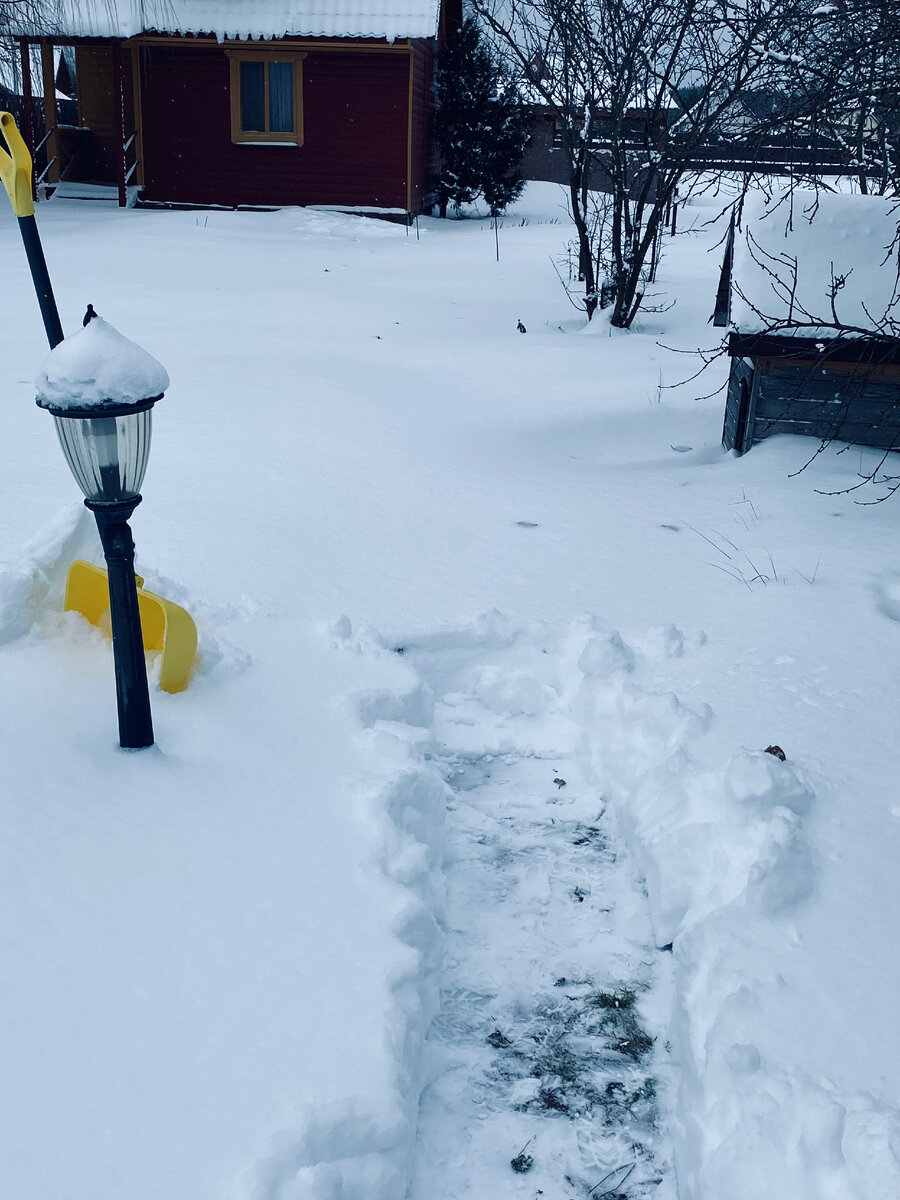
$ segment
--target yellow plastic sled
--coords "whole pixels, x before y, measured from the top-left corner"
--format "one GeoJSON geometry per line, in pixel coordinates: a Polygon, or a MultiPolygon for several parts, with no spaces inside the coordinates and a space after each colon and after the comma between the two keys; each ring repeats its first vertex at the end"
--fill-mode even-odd
{"type": "MultiPolygon", "coordinates": [[[[182,692],[188,685],[197,650],[197,631],[193,620],[186,610],[162,597],[143,589],[143,577],[136,575],[144,650],[161,651],[160,672],[160,688],[169,693],[182,692]]],[[[110,636],[109,595],[107,571],[79,558],[71,564],[67,576],[64,609],[80,613],[110,636]]]]}

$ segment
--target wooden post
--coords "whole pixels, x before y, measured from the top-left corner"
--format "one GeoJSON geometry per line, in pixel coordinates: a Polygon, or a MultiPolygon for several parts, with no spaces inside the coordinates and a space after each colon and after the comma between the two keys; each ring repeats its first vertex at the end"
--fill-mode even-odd
{"type": "Polygon", "coordinates": [[[134,115],[135,135],[135,155],[136,167],[134,183],[142,187],[144,183],[144,161],[142,127],[141,64],[140,51],[139,45],[132,45],[132,57],[131,61],[134,115]]]}
{"type": "Polygon", "coordinates": [[[44,103],[45,132],[48,136],[46,142],[47,162],[52,164],[47,171],[45,182],[50,185],[58,182],[60,173],[59,152],[59,142],[54,61],[54,47],[51,41],[42,40],[40,46],[44,103]]]}
{"type": "Polygon", "coordinates": [[[406,173],[406,201],[405,205],[407,212],[412,212],[414,206],[412,173],[413,169],[414,91],[414,61],[415,51],[411,45],[408,54],[408,100],[406,137],[407,138],[406,173]]]}
{"type": "Polygon", "coordinates": [[[115,41],[112,48],[113,56],[114,125],[116,170],[116,177],[119,207],[125,208],[127,204],[124,118],[125,120],[122,56],[121,42],[115,41]]]}
{"type": "MultiPolygon", "coordinates": [[[[22,134],[30,155],[33,161],[35,143],[33,122],[34,118],[30,44],[23,40],[19,42],[20,53],[24,108],[22,123],[22,134]]],[[[31,178],[32,198],[36,200],[36,177],[33,169],[31,178]]]]}

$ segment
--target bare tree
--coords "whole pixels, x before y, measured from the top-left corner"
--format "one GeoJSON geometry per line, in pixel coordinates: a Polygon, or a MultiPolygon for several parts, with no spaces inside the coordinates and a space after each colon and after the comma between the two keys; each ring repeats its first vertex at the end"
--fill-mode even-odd
{"type": "Polygon", "coordinates": [[[817,19],[812,4],[797,0],[474,0],[474,7],[506,57],[553,115],[567,166],[571,209],[579,243],[579,276],[584,285],[584,306],[589,319],[600,303],[612,305],[611,324],[628,328],[644,300],[649,267],[666,210],[684,177],[702,162],[702,148],[739,114],[742,137],[750,148],[772,128],[772,116],[741,109],[741,100],[749,93],[776,94],[797,91],[798,67],[809,24],[817,19]],[[593,191],[603,187],[610,197],[598,206],[593,191]]]}
{"type": "MultiPolygon", "coordinates": [[[[14,38],[24,35],[34,37],[51,36],[69,23],[73,15],[78,17],[80,24],[96,22],[98,35],[114,31],[120,24],[128,27],[128,32],[164,26],[177,18],[171,0],[0,0],[0,84],[14,94],[21,82],[21,51],[14,38]]],[[[14,115],[21,117],[21,111],[14,115]]]]}
{"type": "Polygon", "coordinates": [[[850,173],[855,175],[862,193],[893,195],[900,193],[900,158],[897,153],[900,130],[900,2],[896,0],[837,0],[819,7],[798,70],[809,99],[809,126],[843,149],[850,173]]]}
{"type": "Polygon", "coordinates": [[[20,72],[20,60],[18,47],[11,37],[11,32],[18,32],[24,24],[41,31],[52,18],[55,8],[53,3],[43,3],[39,0],[0,0],[0,82],[13,91],[19,82],[20,72]]]}

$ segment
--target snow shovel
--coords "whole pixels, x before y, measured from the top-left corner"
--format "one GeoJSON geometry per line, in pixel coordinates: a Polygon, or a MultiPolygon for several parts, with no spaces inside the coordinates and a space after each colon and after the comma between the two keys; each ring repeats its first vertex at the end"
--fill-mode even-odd
{"type": "Polygon", "coordinates": [[[18,222],[40,309],[51,349],[65,340],[46,264],[34,214],[34,205],[32,197],[32,158],[10,112],[0,112],[0,127],[7,149],[0,148],[0,176],[7,191],[18,222]]]}
{"type": "MultiPolygon", "coordinates": [[[[159,684],[162,691],[177,693],[187,688],[197,656],[198,635],[194,621],[182,607],[144,588],[142,576],[135,575],[144,650],[161,652],[159,668],[159,684]]],[[[67,576],[64,609],[77,611],[111,637],[109,572],[84,560],[76,559],[69,568],[67,576]]]]}

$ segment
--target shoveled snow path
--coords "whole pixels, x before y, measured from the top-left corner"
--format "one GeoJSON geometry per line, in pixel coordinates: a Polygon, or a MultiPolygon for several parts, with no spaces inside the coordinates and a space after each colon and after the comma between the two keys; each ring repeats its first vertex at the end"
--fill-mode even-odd
{"type": "Polygon", "coordinates": [[[570,660],[585,643],[586,626],[567,627],[550,653],[547,636],[490,618],[465,631],[433,637],[401,649],[437,694],[429,756],[448,784],[446,943],[440,1012],[429,1035],[427,1071],[432,1081],[423,1095],[410,1200],[469,1200],[473,1197],[587,1196],[626,1192],[630,1199],[673,1195],[658,1077],[666,1074],[666,1050],[654,1042],[660,997],[651,993],[662,977],[665,1007],[669,956],[655,949],[639,879],[580,747],[579,727],[571,712],[570,660]]]}

